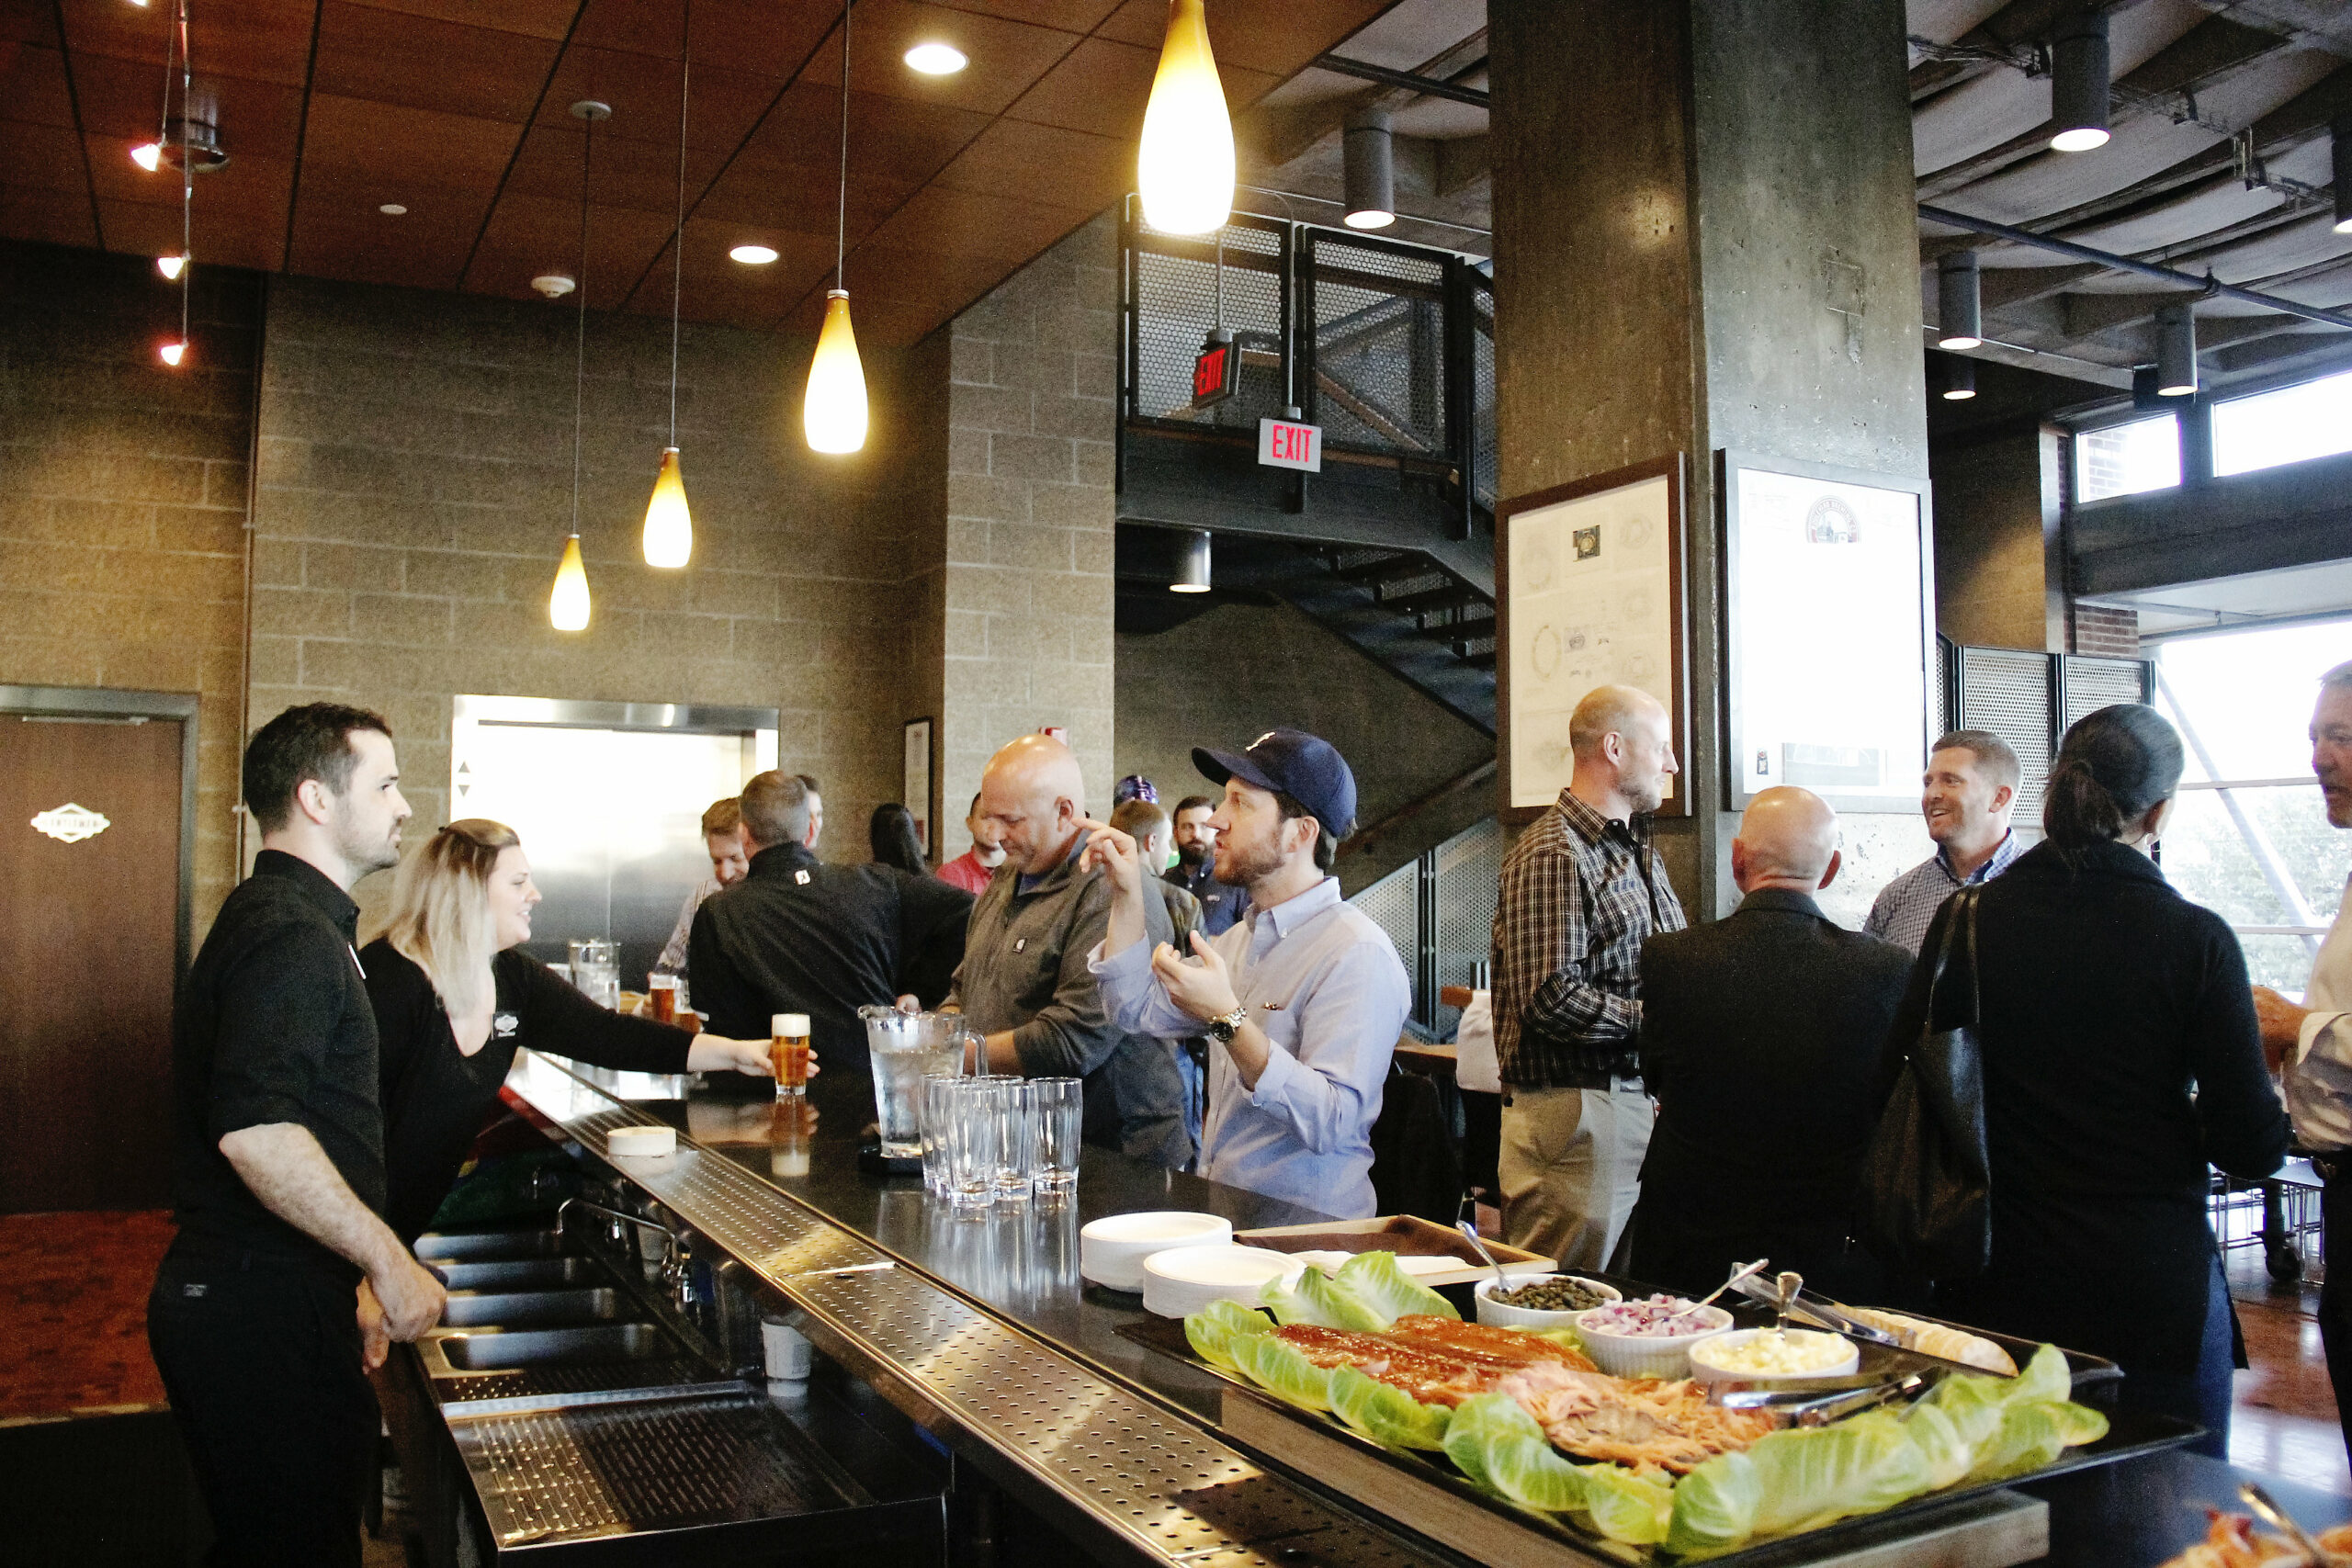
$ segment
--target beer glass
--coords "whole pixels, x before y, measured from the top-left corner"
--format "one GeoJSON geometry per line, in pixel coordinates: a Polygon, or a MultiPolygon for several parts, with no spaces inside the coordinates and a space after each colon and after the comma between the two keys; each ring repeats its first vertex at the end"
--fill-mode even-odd
{"type": "Polygon", "coordinates": [[[1028,1080],[1035,1109],[1036,1144],[1035,1190],[1040,1198],[1067,1196],[1075,1187],[1079,1165],[1082,1104],[1080,1079],[1074,1077],[1044,1077],[1028,1080]]]}
{"type": "Polygon", "coordinates": [[[775,1093],[779,1097],[799,1097],[805,1094],[809,1056],[809,1021],[807,1014],[782,1013],[772,1015],[771,1060],[775,1077],[775,1093]]]}

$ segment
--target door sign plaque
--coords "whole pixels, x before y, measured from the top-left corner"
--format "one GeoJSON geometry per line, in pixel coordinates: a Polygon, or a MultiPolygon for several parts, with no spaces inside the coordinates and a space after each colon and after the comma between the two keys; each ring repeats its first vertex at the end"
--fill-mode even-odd
{"type": "Polygon", "coordinates": [[[38,830],[64,843],[75,843],[96,836],[111,825],[108,818],[96,811],[70,802],[63,806],[41,812],[30,819],[31,825],[38,830]]]}

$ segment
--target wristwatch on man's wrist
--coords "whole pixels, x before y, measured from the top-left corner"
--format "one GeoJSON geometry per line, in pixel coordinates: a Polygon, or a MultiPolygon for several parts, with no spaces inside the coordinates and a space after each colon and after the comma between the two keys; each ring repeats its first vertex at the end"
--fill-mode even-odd
{"type": "Polygon", "coordinates": [[[1233,1010],[1208,1021],[1208,1031],[1221,1043],[1230,1043],[1242,1024],[1248,1021],[1249,1012],[1246,1006],[1237,1006],[1233,1010]]]}

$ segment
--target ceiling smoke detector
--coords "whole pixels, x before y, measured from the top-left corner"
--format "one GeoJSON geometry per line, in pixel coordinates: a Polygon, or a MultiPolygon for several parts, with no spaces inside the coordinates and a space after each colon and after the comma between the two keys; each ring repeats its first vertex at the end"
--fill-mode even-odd
{"type": "Polygon", "coordinates": [[[569,276],[549,273],[537,276],[531,280],[531,287],[548,299],[559,299],[573,291],[576,286],[575,280],[569,276]]]}
{"type": "Polygon", "coordinates": [[[216,172],[230,160],[221,145],[217,125],[200,119],[168,118],[164,136],[158,145],[160,161],[176,170],[183,165],[183,158],[195,174],[216,172]]]}

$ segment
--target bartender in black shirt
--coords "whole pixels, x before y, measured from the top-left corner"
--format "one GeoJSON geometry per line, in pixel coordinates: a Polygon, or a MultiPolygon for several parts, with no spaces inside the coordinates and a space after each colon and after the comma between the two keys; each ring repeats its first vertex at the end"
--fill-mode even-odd
{"type": "Polygon", "coordinates": [[[831,1071],[864,1076],[870,1065],[859,1006],[889,1004],[905,996],[931,1007],[943,999],[960,960],[973,897],[945,882],[879,864],[828,865],[815,856],[814,796],[796,775],[768,771],[747,782],[740,797],[742,829],[752,857],[746,879],[707,898],[695,917],[689,948],[694,999],[717,1034],[761,1037],[776,1012],[808,1015],[812,1046],[831,1071]]]}
{"type": "Polygon", "coordinates": [[[264,839],[252,875],[228,896],[187,978],[175,1022],[175,1207],[178,1229],[149,1298],[149,1340],[214,1525],[214,1562],[303,1565],[358,1564],[362,1488],[375,1451],[379,1418],[365,1372],[383,1359],[387,1339],[415,1339],[439,1320],[445,1292],[380,1218],[386,1197],[374,1015],[353,944],[356,909],[346,890],[363,874],[394,863],[408,807],[401,795],[390,733],[382,718],[356,708],[312,704],[284,711],[255,734],[243,757],[243,799],[264,839]]]}

